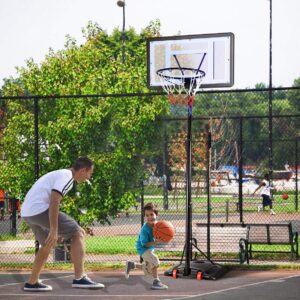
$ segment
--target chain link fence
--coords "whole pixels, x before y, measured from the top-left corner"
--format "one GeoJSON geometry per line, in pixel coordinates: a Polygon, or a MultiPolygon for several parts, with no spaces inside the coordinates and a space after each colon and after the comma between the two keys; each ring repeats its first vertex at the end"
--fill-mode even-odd
{"type": "MultiPolygon", "coordinates": [[[[203,92],[197,96],[193,110],[192,137],[192,200],[193,204],[192,223],[194,256],[205,257],[218,261],[235,262],[265,262],[297,261],[298,241],[294,233],[300,231],[300,218],[298,209],[299,133],[300,117],[298,104],[294,102],[289,89],[274,89],[273,94],[273,107],[271,117],[269,109],[269,90],[203,92]],[[273,215],[268,207],[261,207],[262,198],[259,192],[252,194],[266,173],[271,173],[273,187],[273,215]],[[207,134],[211,134],[212,141],[211,148],[206,147],[207,134]]],[[[142,157],[143,163],[143,180],[135,182],[136,203],[108,219],[105,224],[96,220],[90,222],[86,239],[86,261],[91,263],[102,262],[120,262],[129,259],[138,260],[135,244],[140,229],[144,221],[142,214],[142,206],[151,201],[159,207],[159,219],[170,220],[177,231],[172,246],[158,251],[161,260],[180,260],[185,245],[186,207],[186,182],[185,175],[186,145],[186,109],[178,109],[174,115],[161,116],[157,120],[161,140],[153,140],[155,150],[142,157]]],[[[23,199],[7,191],[0,227],[0,262],[12,265],[22,263],[32,263],[37,248],[33,234],[28,230],[19,216],[17,200],[22,203],[23,199]],[[9,200],[15,203],[13,207],[9,208],[9,200]]],[[[34,159],[39,164],[26,166],[26,157],[16,157],[16,163],[24,163],[31,175],[33,183],[37,168],[40,174],[51,165],[52,157],[59,156],[59,146],[63,143],[54,137],[49,145],[38,142],[39,156],[34,159]]],[[[61,101],[53,96],[40,102],[38,117],[40,121],[50,125],[54,121],[50,106],[45,103],[61,101]]],[[[54,249],[49,262],[70,262],[69,246],[66,242],[54,249]]],[[[95,134],[84,141],[91,144],[97,139],[105,138],[95,127],[90,130],[95,134]]],[[[41,141],[47,127],[38,127],[39,141],[41,141]]],[[[74,132],[74,140],[79,145],[82,138],[78,132],[74,132]]],[[[149,102],[158,95],[143,95],[149,102]]],[[[26,100],[30,109],[34,110],[33,100],[26,100]]],[[[80,115],[80,110],[75,101],[72,105],[80,115]]],[[[99,151],[107,150],[112,145],[105,145],[99,151]]],[[[20,134],[24,125],[20,117],[20,134]]],[[[1,156],[5,161],[5,151],[1,150],[1,156]]],[[[120,95],[120,104],[127,95],[120,95]]],[[[1,99],[3,108],[8,99],[1,99]]],[[[32,150],[36,144],[32,139],[31,144],[32,150]]],[[[90,105],[96,100],[88,98],[90,105]]],[[[300,89],[292,89],[294,95],[300,89]]],[[[53,164],[55,168],[66,167],[53,164]]],[[[63,145],[70,148],[75,145],[63,145]]],[[[64,124],[69,128],[71,124],[64,124]]]]}

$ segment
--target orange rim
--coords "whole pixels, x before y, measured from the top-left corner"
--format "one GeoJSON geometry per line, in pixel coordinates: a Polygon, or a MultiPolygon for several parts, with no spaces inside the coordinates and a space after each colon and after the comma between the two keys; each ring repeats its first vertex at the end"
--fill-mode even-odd
{"type": "Polygon", "coordinates": [[[177,275],[178,270],[174,269],[172,272],[172,277],[175,279],[177,279],[178,276],[177,275]]]}

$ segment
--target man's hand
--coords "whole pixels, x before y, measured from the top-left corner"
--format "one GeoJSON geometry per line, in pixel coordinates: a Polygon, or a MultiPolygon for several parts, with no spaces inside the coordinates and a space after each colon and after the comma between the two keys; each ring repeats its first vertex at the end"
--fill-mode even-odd
{"type": "Polygon", "coordinates": [[[45,246],[53,248],[56,246],[58,238],[58,236],[57,232],[54,232],[50,231],[47,238],[45,242],[45,246]]]}

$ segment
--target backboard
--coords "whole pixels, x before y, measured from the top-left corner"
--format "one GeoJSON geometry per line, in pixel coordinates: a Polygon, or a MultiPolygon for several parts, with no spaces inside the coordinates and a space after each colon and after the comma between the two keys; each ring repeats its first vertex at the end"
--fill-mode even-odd
{"type": "Polygon", "coordinates": [[[166,68],[190,68],[200,70],[205,72],[205,76],[202,81],[201,88],[220,87],[231,87],[234,83],[234,33],[218,33],[216,34],[190,35],[180,36],[175,36],[152,38],[147,41],[147,65],[148,87],[151,89],[158,89],[162,88],[162,83],[156,71],[166,68]]]}

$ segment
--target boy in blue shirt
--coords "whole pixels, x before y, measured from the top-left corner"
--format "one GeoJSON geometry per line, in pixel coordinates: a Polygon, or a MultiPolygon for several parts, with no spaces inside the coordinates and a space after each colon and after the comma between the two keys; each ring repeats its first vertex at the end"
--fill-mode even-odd
{"type": "Polygon", "coordinates": [[[146,222],[141,229],[136,243],[136,247],[138,254],[143,258],[143,263],[139,264],[132,261],[127,261],[125,271],[125,278],[128,279],[130,271],[137,268],[143,270],[146,275],[151,275],[154,279],[152,284],[151,289],[159,290],[163,290],[168,289],[168,286],[163,284],[160,280],[158,276],[158,268],[160,264],[159,257],[154,253],[155,245],[160,243],[164,243],[166,242],[158,239],[154,240],[153,232],[153,228],[156,222],[158,211],[155,205],[151,203],[149,203],[144,206],[143,210],[146,222]]]}

